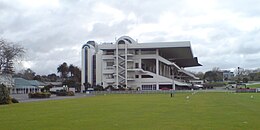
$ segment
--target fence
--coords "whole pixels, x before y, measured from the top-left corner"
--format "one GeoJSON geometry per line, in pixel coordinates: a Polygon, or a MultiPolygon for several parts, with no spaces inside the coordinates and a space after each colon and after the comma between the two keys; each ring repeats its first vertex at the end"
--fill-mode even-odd
{"type": "Polygon", "coordinates": [[[245,89],[237,89],[236,92],[239,93],[260,93],[260,89],[258,88],[253,88],[249,89],[243,88],[245,89]]]}
{"type": "Polygon", "coordinates": [[[176,91],[170,90],[157,90],[141,91],[134,90],[120,91],[87,91],[87,94],[92,94],[96,95],[101,94],[163,94],[178,93],[184,93],[199,92],[235,92],[235,90],[219,90],[210,89],[206,90],[174,90],[176,91]]]}

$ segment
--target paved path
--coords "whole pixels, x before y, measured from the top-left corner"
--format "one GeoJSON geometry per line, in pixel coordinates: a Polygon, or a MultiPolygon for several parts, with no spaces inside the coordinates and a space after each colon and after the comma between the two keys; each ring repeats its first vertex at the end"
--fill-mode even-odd
{"type": "Polygon", "coordinates": [[[11,94],[11,98],[12,97],[16,98],[19,102],[30,102],[39,101],[54,100],[59,100],[71,98],[78,98],[82,97],[95,96],[93,95],[84,94],[80,93],[76,93],[75,96],[61,96],[51,95],[51,97],[49,98],[36,99],[34,98],[28,98],[28,94],[11,94]]]}

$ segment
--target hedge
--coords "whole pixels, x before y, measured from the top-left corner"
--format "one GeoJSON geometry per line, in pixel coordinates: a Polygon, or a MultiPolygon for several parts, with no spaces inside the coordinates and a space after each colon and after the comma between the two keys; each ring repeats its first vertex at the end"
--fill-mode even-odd
{"type": "Polygon", "coordinates": [[[56,96],[74,96],[75,95],[73,91],[69,91],[61,90],[62,91],[57,91],[56,94],[56,96]]]}
{"type": "Polygon", "coordinates": [[[30,93],[28,94],[29,98],[50,98],[51,94],[52,93],[46,92],[38,92],[34,93],[30,93]]]}
{"type": "Polygon", "coordinates": [[[11,104],[12,102],[11,97],[10,97],[8,88],[3,84],[0,84],[0,105],[5,104],[11,104]]]}
{"type": "Polygon", "coordinates": [[[203,86],[206,88],[219,87],[221,87],[227,85],[227,83],[223,82],[213,82],[211,83],[205,83],[203,86]]]}

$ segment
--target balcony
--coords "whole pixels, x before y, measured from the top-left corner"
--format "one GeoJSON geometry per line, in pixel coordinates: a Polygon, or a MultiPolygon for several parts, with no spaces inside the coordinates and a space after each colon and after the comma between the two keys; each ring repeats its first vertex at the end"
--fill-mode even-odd
{"type": "Polygon", "coordinates": [[[105,69],[104,67],[103,74],[111,74],[115,72],[115,68],[112,66],[111,67],[107,67],[105,69]]]}
{"type": "Polygon", "coordinates": [[[107,60],[114,59],[114,55],[102,55],[102,58],[103,60],[107,60]]]}
{"type": "Polygon", "coordinates": [[[105,82],[108,83],[114,83],[115,81],[116,80],[112,78],[110,79],[105,79],[105,82]]]}
{"type": "Polygon", "coordinates": [[[132,81],[136,79],[135,78],[134,76],[128,76],[127,79],[128,81],[132,81]]]}

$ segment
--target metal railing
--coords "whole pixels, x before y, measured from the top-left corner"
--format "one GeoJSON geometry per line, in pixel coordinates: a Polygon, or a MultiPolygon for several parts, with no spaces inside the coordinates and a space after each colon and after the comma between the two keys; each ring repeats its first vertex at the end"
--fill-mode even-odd
{"type": "Polygon", "coordinates": [[[88,94],[92,94],[96,95],[103,94],[162,94],[179,93],[185,93],[202,92],[237,92],[234,90],[222,90],[210,89],[206,89],[204,90],[174,90],[176,91],[172,90],[139,90],[141,91],[134,90],[118,91],[89,91],[88,94]]]}

